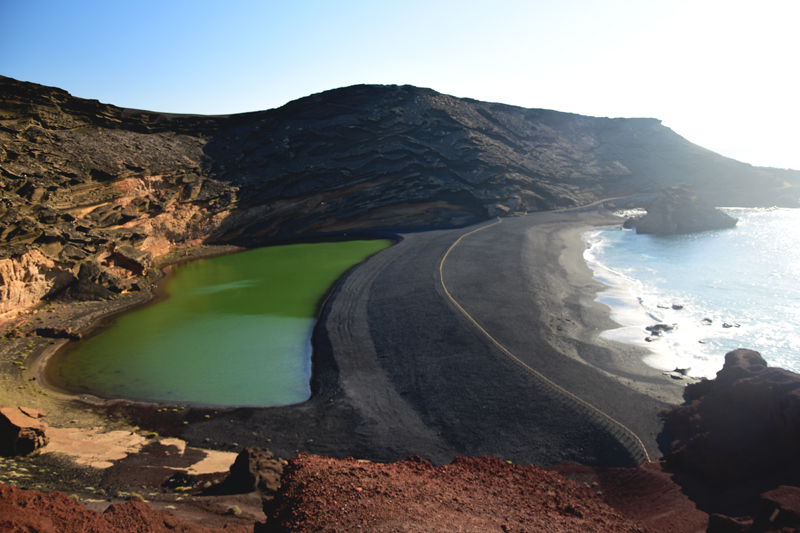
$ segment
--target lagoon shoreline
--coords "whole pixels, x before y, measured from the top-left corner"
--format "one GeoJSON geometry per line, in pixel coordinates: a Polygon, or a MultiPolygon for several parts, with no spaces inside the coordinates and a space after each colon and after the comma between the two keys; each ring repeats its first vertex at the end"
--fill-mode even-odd
{"type": "MultiPolygon", "coordinates": [[[[443,464],[457,455],[497,455],[519,463],[546,465],[567,461],[615,465],[630,464],[631,456],[590,417],[535,387],[476,334],[471,325],[443,300],[434,272],[446,248],[473,228],[403,233],[396,244],[346,274],[326,300],[313,334],[312,397],[301,404],[281,407],[224,409],[190,407],[177,414],[162,415],[157,404],[53,395],[36,405],[44,408],[52,425],[83,427],[133,425],[186,439],[192,446],[231,451],[250,445],[268,448],[283,458],[306,452],[337,457],[350,456],[384,462],[416,455],[443,464]],[[532,416],[525,402],[551,402],[548,416],[532,416]],[[431,325],[429,335],[410,335],[405,327],[431,325]],[[431,335],[437,336],[439,352],[423,353],[431,335]],[[498,395],[497,383],[517,387],[498,395]],[[572,417],[575,427],[563,428],[564,416],[572,417]],[[540,448],[530,452],[532,439],[540,448]],[[485,408],[480,398],[490,398],[485,408]]],[[[526,317],[528,328],[517,328],[513,318],[506,321],[509,329],[496,334],[510,343],[529,342],[549,361],[543,370],[571,392],[597,406],[641,435],[652,457],[658,458],[660,420],[657,411],[682,402],[683,386],[642,362],[645,350],[601,339],[598,333],[614,326],[607,307],[594,301],[600,286],[583,259],[581,233],[589,228],[619,220],[602,213],[539,213],[504,221],[502,233],[487,236],[486,244],[507,233],[527,246],[518,260],[508,260],[509,265],[526,263],[527,288],[517,299],[475,300],[482,292],[471,289],[470,273],[462,267],[482,257],[480,267],[496,263],[492,255],[463,248],[448,260],[445,278],[456,299],[478,307],[486,317],[502,309],[504,314],[526,317]]],[[[493,291],[505,280],[490,276],[493,291]]]]}
{"type": "MultiPolygon", "coordinates": [[[[416,455],[443,464],[457,455],[490,454],[518,462],[545,465],[572,460],[586,464],[629,464],[630,458],[595,420],[535,385],[499,354],[444,298],[435,273],[446,250],[471,228],[402,234],[400,242],[349,273],[337,286],[324,307],[313,336],[314,348],[311,400],[295,406],[231,410],[225,416],[190,424],[181,435],[194,445],[210,447],[261,445],[284,457],[304,452],[340,457],[349,456],[385,462],[416,455]],[[529,405],[548,405],[547,409],[532,415],[529,405]],[[576,421],[572,427],[564,428],[564,417],[576,421]]],[[[663,439],[658,411],[683,402],[683,384],[642,362],[648,351],[599,338],[599,332],[614,327],[608,307],[594,301],[602,285],[595,281],[582,256],[581,232],[596,225],[618,223],[618,218],[596,213],[541,213],[504,221],[501,234],[486,233],[486,244],[506,245],[497,237],[508,232],[515,241],[532,243],[518,259],[506,262],[528,278],[528,288],[520,293],[501,272],[484,278],[489,284],[476,290],[467,270],[479,271],[497,263],[493,254],[477,250],[449,258],[445,275],[456,299],[481,310],[478,322],[491,324],[493,316],[501,316],[500,340],[537,347],[530,363],[559,384],[639,433],[653,459],[659,457],[663,439]],[[480,295],[495,294],[498,289],[519,293],[517,298],[482,299],[480,295]]]]}

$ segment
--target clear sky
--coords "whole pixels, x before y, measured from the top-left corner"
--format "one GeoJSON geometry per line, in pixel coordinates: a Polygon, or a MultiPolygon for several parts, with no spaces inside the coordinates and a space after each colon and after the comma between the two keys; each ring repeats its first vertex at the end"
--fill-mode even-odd
{"type": "Polygon", "coordinates": [[[338,87],[362,83],[417,85],[461,97],[596,116],[657,118],[689,140],[727,156],[758,165],[800,169],[800,28],[800,0],[594,0],[458,0],[311,0],[253,1],[159,0],[116,1],[0,0],[0,74],[22,80],[60,87],[74,95],[120,106],[176,113],[223,114],[273,108],[300,97],[338,87]]]}

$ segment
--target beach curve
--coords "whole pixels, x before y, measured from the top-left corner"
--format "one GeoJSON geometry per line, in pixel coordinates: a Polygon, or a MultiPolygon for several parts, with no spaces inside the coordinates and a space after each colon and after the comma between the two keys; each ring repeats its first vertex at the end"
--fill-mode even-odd
{"type": "MultiPolygon", "coordinates": [[[[395,461],[415,454],[439,464],[449,462],[457,455],[493,455],[519,463],[545,465],[568,461],[586,464],[621,465],[637,463],[635,456],[597,418],[576,412],[573,402],[558,398],[512,362],[481,334],[448,302],[437,275],[440,262],[453,242],[476,227],[402,234],[398,244],[372,257],[341,280],[324,306],[314,334],[314,370],[311,400],[295,406],[237,410],[188,426],[181,434],[196,446],[222,447],[231,443],[266,446],[285,458],[301,451],[339,457],[350,456],[378,461],[395,461]]],[[[536,347],[536,356],[523,356],[524,363],[639,434],[650,456],[658,457],[659,410],[681,402],[682,387],[641,363],[641,350],[596,338],[603,328],[613,327],[607,309],[593,301],[599,287],[582,258],[581,230],[609,220],[593,213],[538,214],[505,220],[502,231],[458,247],[448,262],[447,286],[493,336],[517,354],[520,343],[536,347]],[[515,248],[522,254],[499,261],[497,253],[515,248]],[[474,279],[482,272],[484,281],[474,279]]]]}

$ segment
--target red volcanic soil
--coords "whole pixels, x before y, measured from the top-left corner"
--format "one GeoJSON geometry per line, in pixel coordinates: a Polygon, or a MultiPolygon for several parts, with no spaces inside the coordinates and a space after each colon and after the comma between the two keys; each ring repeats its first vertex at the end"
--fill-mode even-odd
{"type": "Polygon", "coordinates": [[[556,471],[566,477],[592,487],[605,503],[612,507],[616,512],[640,525],[644,530],[656,533],[686,533],[705,532],[710,516],[699,508],[687,495],[683,487],[674,480],[674,473],[664,471],[660,463],[651,463],[637,468],[594,468],[576,465],[558,465],[549,469],[556,471]]]}
{"type": "MultiPolygon", "coordinates": [[[[112,504],[102,514],[88,509],[63,493],[56,491],[45,493],[33,490],[23,490],[0,484],[0,531],[7,533],[105,533],[109,532],[128,533],[204,533],[222,532],[222,529],[212,529],[189,523],[184,523],[169,512],[159,512],[152,509],[145,502],[131,501],[121,504],[112,504]]],[[[225,533],[252,533],[253,528],[229,524],[224,529],[225,533]]]]}
{"type": "MultiPolygon", "coordinates": [[[[709,520],[656,463],[642,468],[595,469],[581,466],[562,465],[553,470],[514,465],[493,457],[459,458],[447,466],[436,466],[417,458],[386,464],[301,454],[289,461],[276,499],[265,503],[266,522],[247,526],[230,522],[225,525],[225,532],[429,532],[613,532],[693,533],[705,530],[709,520]]],[[[195,533],[220,531],[181,521],[169,512],[160,512],[137,500],[111,506],[102,514],[90,510],[60,492],[41,493],[0,485],[0,532],[63,533],[114,531],[124,533],[195,533]]]]}
{"type": "MultiPolygon", "coordinates": [[[[379,464],[301,454],[289,462],[284,479],[284,488],[275,501],[273,509],[266,509],[269,524],[278,532],[336,531],[471,532],[639,532],[648,530],[613,509],[597,495],[598,487],[568,479],[557,473],[532,466],[516,466],[491,457],[457,458],[451,465],[437,466],[416,458],[392,464],[379,464]]],[[[700,527],[680,531],[704,530],[707,517],[703,514],[700,527]]]]}

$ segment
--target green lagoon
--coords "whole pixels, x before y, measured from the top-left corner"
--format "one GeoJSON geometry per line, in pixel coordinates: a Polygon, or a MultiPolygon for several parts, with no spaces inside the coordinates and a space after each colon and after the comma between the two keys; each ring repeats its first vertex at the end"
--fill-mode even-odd
{"type": "Polygon", "coordinates": [[[103,397],[162,402],[222,406],[263,406],[286,405],[304,401],[310,397],[311,335],[321,300],[346,271],[391,244],[389,240],[370,240],[296,244],[261,248],[177,266],[164,287],[168,299],[118,317],[114,325],[80,342],[48,369],[48,377],[55,385],[72,391],[89,392],[103,397]]]}

